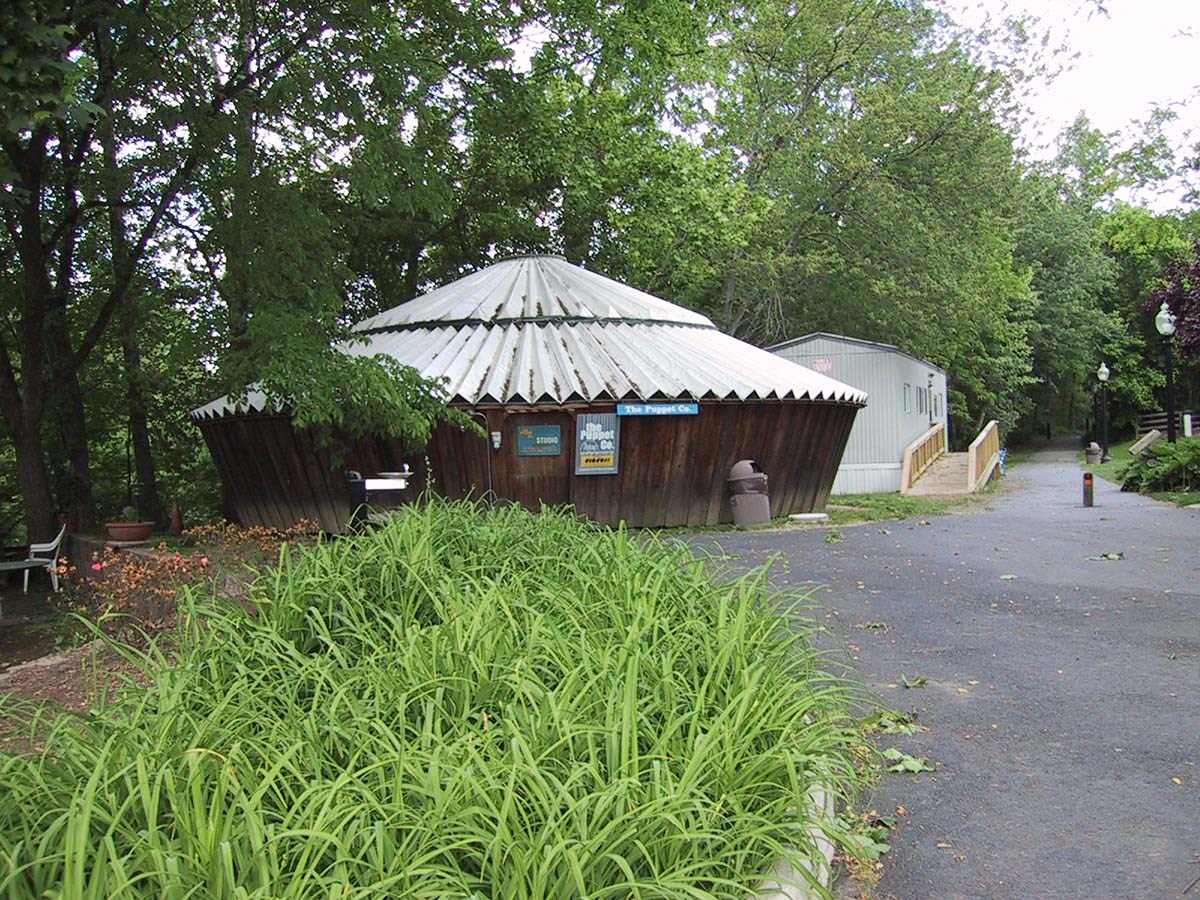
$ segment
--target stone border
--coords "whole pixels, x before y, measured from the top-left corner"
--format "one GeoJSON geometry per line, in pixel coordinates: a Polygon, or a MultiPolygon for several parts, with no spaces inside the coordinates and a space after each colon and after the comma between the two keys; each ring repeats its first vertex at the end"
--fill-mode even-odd
{"type": "MultiPolygon", "coordinates": [[[[828,891],[832,881],[832,865],[835,849],[833,843],[820,827],[813,825],[808,828],[809,836],[822,855],[823,861],[818,863],[815,873],[809,861],[800,862],[800,870],[785,860],[778,860],[758,891],[758,900],[815,900],[820,896],[809,883],[813,878],[828,891]]],[[[834,818],[834,800],[832,792],[823,784],[815,784],[806,793],[806,801],[813,813],[829,821],[834,818]]]]}

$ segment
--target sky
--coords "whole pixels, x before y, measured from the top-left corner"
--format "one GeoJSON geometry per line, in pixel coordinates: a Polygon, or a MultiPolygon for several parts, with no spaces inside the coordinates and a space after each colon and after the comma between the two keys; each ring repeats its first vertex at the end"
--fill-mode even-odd
{"type": "Polygon", "coordinates": [[[1022,15],[1039,19],[1039,28],[1050,31],[1054,44],[1065,44],[1077,59],[1061,58],[1069,67],[1049,85],[1025,95],[1034,120],[1025,130],[1026,146],[1036,156],[1052,156],[1052,138],[1083,111],[1095,127],[1105,132],[1137,130],[1130,122],[1147,119],[1155,105],[1170,106],[1180,115],[1168,132],[1176,146],[1190,146],[1200,140],[1200,0],[961,0],[938,0],[938,4],[961,24],[977,26],[985,16],[1022,15]]]}

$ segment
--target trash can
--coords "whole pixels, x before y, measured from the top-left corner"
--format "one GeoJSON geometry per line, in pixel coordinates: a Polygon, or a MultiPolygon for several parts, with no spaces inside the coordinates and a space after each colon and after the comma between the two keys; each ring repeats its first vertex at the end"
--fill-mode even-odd
{"type": "Polygon", "coordinates": [[[1102,452],[1101,448],[1097,443],[1093,441],[1085,449],[1086,460],[1087,464],[1097,464],[1101,462],[1101,456],[1102,452]]]}
{"type": "Polygon", "coordinates": [[[727,481],[734,522],[738,525],[764,524],[770,522],[770,511],[767,487],[767,476],[755,460],[740,460],[731,467],[727,481]]]}

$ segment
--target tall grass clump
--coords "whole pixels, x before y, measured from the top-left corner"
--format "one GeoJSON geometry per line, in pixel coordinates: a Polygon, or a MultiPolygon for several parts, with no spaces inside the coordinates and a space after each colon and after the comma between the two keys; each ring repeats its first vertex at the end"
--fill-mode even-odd
{"type": "Polygon", "coordinates": [[[141,660],[151,687],[131,686],[91,713],[34,719],[27,738],[39,750],[0,755],[0,897],[311,898],[701,898],[750,896],[776,858],[816,859],[806,792],[817,780],[844,787],[854,782],[845,689],[821,671],[818,657],[769,591],[762,572],[719,584],[677,544],[579,524],[571,514],[433,501],[366,535],[286,551],[278,569],[253,585],[250,608],[189,601],[170,663],[149,653],[141,660]]]}

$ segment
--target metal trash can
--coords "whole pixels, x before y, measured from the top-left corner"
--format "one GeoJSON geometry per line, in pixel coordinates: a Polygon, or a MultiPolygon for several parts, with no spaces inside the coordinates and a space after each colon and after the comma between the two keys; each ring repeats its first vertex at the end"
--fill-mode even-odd
{"type": "Polygon", "coordinates": [[[1102,449],[1097,443],[1093,441],[1085,448],[1086,464],[1097,464],[1101,462],[1102,449]]]}
{"type": "Polygon", "coordinates": [[[767,486],[768,477],[755,460],[740,460],[731,467],[727,481],[734,522],[738,525],[747,525],[768,523],[771,519],[767,486]]]}

